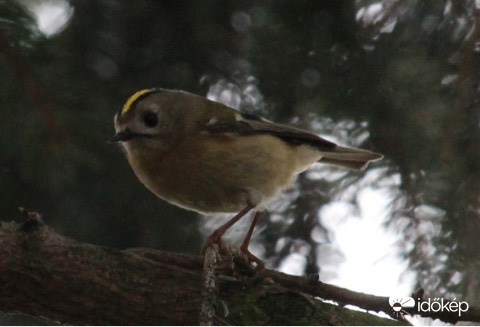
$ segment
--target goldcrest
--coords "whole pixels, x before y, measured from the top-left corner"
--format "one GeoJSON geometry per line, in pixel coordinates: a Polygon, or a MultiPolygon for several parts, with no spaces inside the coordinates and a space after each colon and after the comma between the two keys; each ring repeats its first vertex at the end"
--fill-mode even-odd
{"type": "MultiPolygon", "coordinates": [[[[261,210],[284,189],[290,185],[295,176],[316,162],[331,164],[360,171],[370,162],[381,159],[383,155],[365,150],[339,146],[314,134],[295,127],[277,124],[257,116],[240,112],[224,105],[187,92],[161,89],[146,89],[138,92],[131,96],[114,118],[116,134],[111,138],[110,142],[121,142],[129,163],[140,181],[157,196],[180,207],[206,214],[240,212],[230,222],[220,227],[208,240],[217,243],[225,231],[251,209],[261,210]]],[[[248,242],[241,246],[250,257],[247,248],[248,242]]]]}

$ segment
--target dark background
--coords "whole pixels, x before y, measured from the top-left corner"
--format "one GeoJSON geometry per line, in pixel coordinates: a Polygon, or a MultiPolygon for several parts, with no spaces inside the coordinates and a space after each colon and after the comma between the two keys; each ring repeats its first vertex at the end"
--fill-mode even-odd
{"type": "Polygon", "coordinates": [[[0,190],[0,219],[17,219],[19,205],[41,212],[49,226],[79,241],[122,248],[142,246],[197,253],[214,220],[208,220],[159,200],[138,182],[119,149],[106,143],[113,132],[113,115],[130,95],[141,88],[160,87],[186,90],[277,121],[303,127],[346,145],[359,146],[385,154],[385,160],[374,164],[368,182],[363,175],[323,166],[301,176],[295,184],[262,218],[256,241],[269,267],[278,267],[289,254],[296,251],[306,258],[302,273],[321,273],[322,260],[329,261],[319,250],[326,244],[335,249],[332,231],[322,225],[321,208],[341,198],[354,212],[359,200],[354,195],[363,186],[380,189],[390,200],[383,227],[399,235],[398,252],[408,263],[408,269],[416,274],[416,287],[424,287],[429,294],[454,298],[479,306],[480,278],[480,132],[479,83],[480,43],[479,10],[473,0],[377,1],[360,0],[288,1],[163,1],[65,0],[11,1],[0,0],[0,190]],[[46,34],[39,29],[34,14],[42,4],[63,8],[70,15],[62,29],[46,34]]]}

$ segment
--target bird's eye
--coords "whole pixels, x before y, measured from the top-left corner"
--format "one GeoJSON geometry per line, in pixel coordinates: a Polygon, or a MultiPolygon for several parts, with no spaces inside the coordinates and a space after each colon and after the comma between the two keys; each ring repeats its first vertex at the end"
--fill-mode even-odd
{"type": "Polygon", "coordinates": [[[146,112],[143,116],[143,123],[144,123],[146,127],[152,128],[157,126],[158,122],[158,118],[156,114],[152,112],[146,112]]]}

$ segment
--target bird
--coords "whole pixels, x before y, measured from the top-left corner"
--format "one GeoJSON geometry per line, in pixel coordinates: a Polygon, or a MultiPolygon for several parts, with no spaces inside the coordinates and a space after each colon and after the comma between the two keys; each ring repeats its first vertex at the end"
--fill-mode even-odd
{"type": "Polygon", "coordinates": [[[222,245],[225,232],[249,212],[254,211],[252,222],[239,249],[261,269],[265,264],[248,250],[248,245],[260,213],[267,208],[268,204],[290,185],[297,175],[316,163],[330,164],[353,170],[363,170],[369,163],[383,158],[381,154],[362,149],[340,146],[313,133],[296,127],[275,123],[259,116],[243,112],[186,91],[152,88],[138,91],[129,97],[123,106],[114,116],[115,133],[108,142],[121,144],[129,164],[140,181],[158,197],[174,205],[206,215],[214,213],[237,213],[229,221],[219,227],[207,238],[206,245],[217,244],[222,245]]]}

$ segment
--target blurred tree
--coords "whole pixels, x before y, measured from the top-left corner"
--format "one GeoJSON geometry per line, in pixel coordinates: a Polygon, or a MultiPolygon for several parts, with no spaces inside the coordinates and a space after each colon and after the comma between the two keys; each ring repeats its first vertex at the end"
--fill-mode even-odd
{"type": "MultiPolygon", "coordinates": [[[[113,131],[112,116],[130,94],[142,88],[155,86],[184,89],[269,118],[306,127],[348,144],[362,146],[384,153],[387,159],[378,164],[374,180],[363,180],[360,175],[322,166],[302,175],[291,190],[273,205],[254,243],[271,265],[278,267],[293,252],[305,258],[304,272],[321,272],[327,259],[322,247],[332,245],[331,230],[322,225],[321,210],[327,204],[340,199],[357,207],[356,191],[368,184],[381,189],[392,199],[387,226],[403,236],[399,247],[418,277],[418,284],[431,292],[479,303],[480,242],[476,234],[480,224],[479,73],[479,9],[473,0],[410,1],[406,0],[250,1],[132,1],[0,0],[0,100],[3,108],[0,135],[0,187],[0,211],[4,219],[14,217],[19,204],[43,212],[49,225],[78,240],[117,247],[146,246],[179,251],[197,252],[201,246],[200,217],[158,200],[137,181],[119,150],[105,143],[113,131]],[[45,8],[44,16],[62,7],[67,21],[64,29],[46,35],[32,18],[45,8]]],[[[211,219],[207,231],[218,221],[211,219]]]]}

